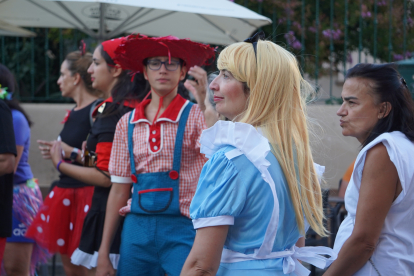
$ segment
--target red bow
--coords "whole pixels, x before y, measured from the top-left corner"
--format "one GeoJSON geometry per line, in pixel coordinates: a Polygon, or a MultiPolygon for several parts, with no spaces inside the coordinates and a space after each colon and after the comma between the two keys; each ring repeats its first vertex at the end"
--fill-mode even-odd
{"type": "Polygon", "coordinates": [[[62,122],[61,123],[61,124],[65,124],[67,121],[71,112],[71,110],[66,110],[66,114],[62,122]]]}

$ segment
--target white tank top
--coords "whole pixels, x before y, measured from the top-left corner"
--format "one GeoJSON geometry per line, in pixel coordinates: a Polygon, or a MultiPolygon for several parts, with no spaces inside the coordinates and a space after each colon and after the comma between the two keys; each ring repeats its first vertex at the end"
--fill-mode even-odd
{"type": "Polygon", "coordinates": [[[341,225],[336,238],[334,247],[334,251],[339,252],[344,243],[349,237],[353,231],[358,201],[362,175],[367,151],[377,144],[382,142],[386,148],[390,159],[396,167],[402,188],[402,192],[393,203],[387,215],[375,250],[371,258],[372,264],[369,260],[355,275],[371,275],[376,276],[399,275],[403,276],[410,275],[414,275],[414,143],[407,139],[405,135],[399,131],[395,131],[390,133],[385,133],[381,135],[362,149],[356,160],[353,173],[345,194],[345,205],[348,215],[341,225]]]}

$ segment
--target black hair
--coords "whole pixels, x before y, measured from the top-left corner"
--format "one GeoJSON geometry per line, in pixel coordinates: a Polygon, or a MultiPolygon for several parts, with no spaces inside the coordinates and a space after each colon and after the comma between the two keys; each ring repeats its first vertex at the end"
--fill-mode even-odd
{"type": "MultiPolygon", "coordinates": [[[[16,83],[15,79],[13,75],[7,67],[0,63],[0,84],[2,88],[3,88],[7,87],[7,91],[10,92],[15,92],[16,90],[16,83]]],[[[19,111],[23,114],[27,121],[30,128],[33,124],[33,123],[28,115],[20,105],[18,101],[17,100],[12,98],[11,100],[4,99],[4,101],[8,106],[11,110],[12,109],[19,111]]]]}
{"type": "Polygon", "coordinates": [[[348,70],[345,80],[352,78],[360,78],[368,80],[372,82],[371,91],[378,103],[389,102],[391,105],[391,109],[388,115],[383,118],[379,119],[377,123],[369,134],[367,138],[362,144],[362,148],[364,147],[380,135],[387,132],[399,131],[405,134],[410,141],[414,141],[414,103],[409,90],[405,81],[400,75],[397,70],[397,66],[393,63],[379,64],[370,64],[359,64],[348,70]]]}
{"type": "MultiPolygon", "coordinates": [[[[137,100],[141,101],[147,93],[145,92],[149,90],[147,87],[147,82],[144,77],[142,73],[138,73],[133,77],[129,70],[123,70],[118,79],[116,83],[112,89],[111,94],[114,103],[120,103],[117,110],[115,110],[115,104],[109,108],[105,109],[103,116],[107,116],[111,115],[115,112],[122,109],[124,101],[129,100],[137,100]]],[[[104,51],[102,45],[100,45],[100,51],[101,55],[106,62],[109,70],[116,65],[112,58],[110,57],[108,53],[104,51]]]]}

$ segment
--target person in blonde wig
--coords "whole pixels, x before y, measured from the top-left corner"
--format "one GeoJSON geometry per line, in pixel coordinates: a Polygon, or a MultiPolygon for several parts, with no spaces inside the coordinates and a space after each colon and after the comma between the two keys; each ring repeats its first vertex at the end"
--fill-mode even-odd
{"type": "Polygon", "coordinates": [[[321,236],[326,236],[326,231],[323,225],[323,213],[320,183],[317,176],[323,173],[324,168],[313,163],[308,135],[304,95],[303,91],[312,88],[302,77],[295,56],[281,47],[269,41],[262,40],[259,34],[243,42],[232,44],[221,52],[217,63],[220,73],[209,86],[213,90],[217,112],[231,120],[218,122],[212,127],[204,131],[201,137],[201,150],[209,159],[201,173],[196,193],[190,206],[190,215],[197,232],[193,247],[182,270],[181,275],[233,275],[308,275],[309,271],[297,260],[302,260],[323,268],[335,259],[337,255],[328,247],[304,247],[304,235],[309,225],[321,236]],[[331,255],[328,259],[317,254],[331,255]]]}

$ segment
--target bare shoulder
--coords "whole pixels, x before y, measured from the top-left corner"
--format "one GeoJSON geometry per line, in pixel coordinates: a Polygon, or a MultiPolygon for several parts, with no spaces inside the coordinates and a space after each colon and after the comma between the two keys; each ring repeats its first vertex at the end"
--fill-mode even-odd
{"type": "Polygon", "coordinates": [[[377,144],[367,151],[367,160],[368,158],[370,159],[383,158],[390,159],[388,153],[388,152],[384,144],[382,142],[377,144]]]}
{"type": "Polygon", "coordinates": [[[379,143],[367,151],[364,167],[363,174],[363,178],[369,177],[370,179],[374,179],[379,182],[383,182],[384,179],[390,180],[395,183],[393,179],[398,177],[396,168],[391,160],[386,147],[383,143],[379,143]]]}

